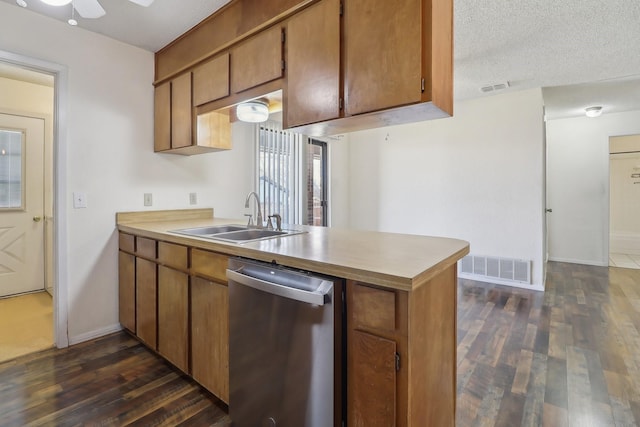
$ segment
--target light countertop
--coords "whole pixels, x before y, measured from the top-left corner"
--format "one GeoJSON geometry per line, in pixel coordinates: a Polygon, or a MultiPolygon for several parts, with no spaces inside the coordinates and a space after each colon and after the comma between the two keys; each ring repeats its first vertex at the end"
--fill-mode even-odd
{"type": "Polygon", "coordinates": [[[469,253],[469,244],[465,241],[447,238],[333,228],[305,226],[288,227],[306,231],[305,233],[241,244],[218,241],[172,233],[171,230],[195,227],[230,224],[241,224],[245,222],[235,219],[214,218],[212,209],[118,213],[116,222],[119,230],[126,233],[218,252],[233,256],[241,256],[324,274],[402,290],[411,290],[425,283],[469,253]]]}

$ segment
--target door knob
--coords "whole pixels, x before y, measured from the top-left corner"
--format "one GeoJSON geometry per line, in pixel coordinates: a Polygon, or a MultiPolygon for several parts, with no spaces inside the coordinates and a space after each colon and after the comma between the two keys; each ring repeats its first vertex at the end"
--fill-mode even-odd
{"type": "Polygon", "coordinates": [[[34,222],[40,222],[42,218],[39,216],[34,216],[33,219],[34,222]]]}
{"type": "Polygon", "coordinates": [[[546,212],[551,213],[552,211],[552,209],[546,209],[546,212]]]}

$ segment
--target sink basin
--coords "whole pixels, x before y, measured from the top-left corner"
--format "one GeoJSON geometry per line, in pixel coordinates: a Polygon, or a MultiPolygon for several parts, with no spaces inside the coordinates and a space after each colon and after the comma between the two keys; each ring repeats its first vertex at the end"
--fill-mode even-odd
{"type": "Polygon", "coordinates": [[[200,227],[175,230],[171,231],[175,233],[188,235],[195,236],[205,236],[217,234],[221,233],[225,233],[234,231],[247,230],[247,227],[238,225],[223,225],[219,226],[200,227]]]}
{"type": "Polygon", "coordinates": [[[223,240],[237,242],[244,242],[269,238],[290,234],[292,234],[286,231],[279,231],[263,229],[246,229],[246,230],[223,233],[216,235],[211,236],[210,238],[219,240],[223,240]]]}
{"type": "Polygon", "coordinates": [[[239,225],[222,225],[220,226],[199,227],[175,230],[170,231],[174,233],[197,237],[213,240],[217,240],[236,243],[245,243],[296,234],[304,233],[303,231],[293,230],[285,230],[279,231],[268,229],[257,229],[239,225]]]}

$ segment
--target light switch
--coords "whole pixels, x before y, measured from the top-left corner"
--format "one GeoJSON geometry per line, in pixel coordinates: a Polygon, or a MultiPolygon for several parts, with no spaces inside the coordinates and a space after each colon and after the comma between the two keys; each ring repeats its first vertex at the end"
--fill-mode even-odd
{"type": "Polygon", "coordinates": [[[83,208],[87,208],[87,198],[86,193],[82,192],[73,192],[73,207],[76,209],[83,208]]]}
{"type": "Polygon", "coordinates": [[[152,206],[152,193],[144,193],[144,206],[152,206]]]}

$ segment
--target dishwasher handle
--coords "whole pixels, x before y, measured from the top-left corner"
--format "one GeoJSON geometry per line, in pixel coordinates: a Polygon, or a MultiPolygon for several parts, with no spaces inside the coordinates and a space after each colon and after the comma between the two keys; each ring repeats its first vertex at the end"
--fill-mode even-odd
{"type": "Polygon", "coordinates": [[[329,295],[334,284],[330,281],[323,280],[316,291],[308,291],[252,277],[227,268],[227,278],[243,285],[271,294],[305,303],[321,306],[330,302],[329,295]]]}

